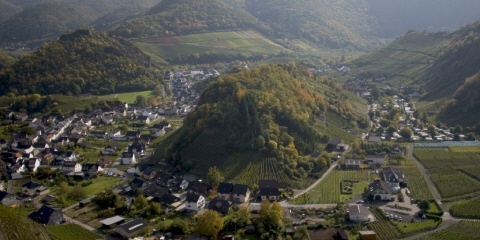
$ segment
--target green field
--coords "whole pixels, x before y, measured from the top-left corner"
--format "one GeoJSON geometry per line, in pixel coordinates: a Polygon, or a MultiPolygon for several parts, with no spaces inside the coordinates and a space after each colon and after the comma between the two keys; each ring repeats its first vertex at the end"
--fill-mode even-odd
{"type": "Polygon", "coordinates": [[[456,202],[450,207],[450,212],[453,216],[461,218],[473,218],[477,219],[480,218],[480,198],[473,198],[473,199],[456,202]]]}
{"type": "Polygon", "coordinates": [[[174,37],[151,39],[142,39],[131,42],[135,45],[158,61],[164,59],[171,59],[205,53],[229,55],[243,54],[250,55],[272,54],[291,51],[273,42],[254,31],[238,31],[236,32],[218,32],[194,34],[174,37]]]}
{"type": "Polygon", "coordinates": [[[124,93],[114,94],[98,96],[99,99],[113,100],[117,100],[123,102],[130,103],[134,103],[138,95],[141,95],[145,97],[149,97],[151,95],[152,91],[140,91],[142,92],[138,92],[124,93]]]}
{"type": "Polygon", "coordinates": [[[434,199],[429,189],[424,177],[418,169],[418,168],[415,164],[412,159],[407,158],[405,164],[399,167],[403,170],[406,179],[408,183],[408,188],[411,192],[411,197],[417,200],[432,200],[434,199]]]}
{"type": "Polygon", "coordinates": [[[303,195],[298,197],[292,201],[292,204],[325,204],[345,202],[347,200],[352,199],[355,194],[359,194],[363,193],[364,189],[373,179],[378,178],[378,174],[371,174],[371,172],[367,170],[347,171],[341,171],[335,170],[330,172],[328,176],[321,182],[311,190],[303,195]],[[346,180],[349,181],[358,181],[352,188],[352,194],[342,194],[341,183],[346,180]]]}
{"type": "Polygon", "coordinates": [[[428,234],[424,236],[418,238],[418,240],[441,240],[462,239],[467,239],[471,240],[480,239],[480,234],[479,236],[480,228],[480,222],[463,221],[459,223],[440,231],[428,234]]]}
{"type": "Polygon", "coordinates": [[[452,152],[450,148],[415,148],[414,153],[415,157],[424,165],[443,198],[447,198],[460,197],[464,195],[480,192],[480,155],[476,152],[472,152],[472,147],[468,147],[464,149],[461,147],[454,147],[455,152],[452,152]]]}
{"type": "Polygon", "coordinates": [[[52,236],[55,240],[91,240],[104,239],[104,238],[77,225],[73,224],[66,224],[68,225],[54,226],[48,226],[46,227],[48,231],[52,236]]]}

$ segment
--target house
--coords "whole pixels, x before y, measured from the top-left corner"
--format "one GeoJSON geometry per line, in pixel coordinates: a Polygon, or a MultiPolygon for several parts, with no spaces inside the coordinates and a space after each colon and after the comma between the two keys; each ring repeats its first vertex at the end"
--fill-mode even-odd
{"type": "Polygon", "coordinates": [[[131,152],[133,152],[137,157],[142,155],[144,153],[146,146],[140,142],[139,141],[135,141],[128,147],[128,151],[131,152]]]}
{"type": "Polygon", "coordinates": [[[98,138],[104,138],[104,139],[108,137],[108,133],[105,131],[91,131],[89,135],[90,136],[98,138]]]}
{"type": "Polygon", "coordinates": [[[394,197],[392,189],[388,184],[381,180],[376,180],[374,181],[368,185],[367,190],[369,194],[373,195],[374,199],[376,200],[380,200],[389,201],[394,197]]]}
{"type": "Polygon", "coordinates": [[[404,175],[402,169],[395,167],[386,167],[382,169],[382,176],[384,181],[394,189],[394,192],[396,192],[402,187],[406,187],[407,183],[404,175]]]}
{"type": "Polygon", "coordinates": [[[101,153],[104,155],[109,155],[116,154],[118,151],[118,144],[115,142],[113,142],[111,143],[102,149],[101,153]]]}
{"type": "Polygon", "coordinates": [[[122,164],[136,164],[136,160],[135,156],[133,152],[124,152],[123,154],[122,152],[122,156],[121,158],[122,164]]]}
{"type": "Polygon", "coordinates": [[[176,209],[177,208],[183,203],[180,198],[172,194],[166,193],[168,194],[164,194],[161,198],[157,199],[154,199],[154,201],[158,201],[164,204],[165,205],[176,209]]]}
{"type": "Polygon", "coordinates": [[[231,196],[235,202],[244,203],[249,201],[250,195],[250,190],[248,186],[246,185],[239,184],[235,184],[233,188],[231,196]]]}
{"type": "Polygon", "coordinates": [[[377,239],[376,236],[377,235],[375,231],[369,230],[367,231],[360,231],[358,232],[360,237],[360,239],[365,240],[375,240],[377,239]]]}
{"type": "Polygon", "coordinates": [[[189,184],[190,183],[186,180],[182,178],[176,178],[172,183],[172,189],[177,191],[186,190],[189,184]]]}
{"type": "Polygon", "coordinates": [[[143,172],[142,170],[142,175],[144,179],[148,180],[152,180],[154,179],[157,172],[156,170],[151,167],[147,167],[143,172]]]}
{"type": "Polygon", "coordinates": [[[142,190],[146,188],[149,184],[141,179],[137,178],[133,179],[130,183],[130,187],[134,189],[140,189],[142,190]]]}
{"type": "Polygon", "coordinates": [[[125,136],[127,140],[132,141],[140,137],[140,135],[138,131],[127,131],[126,135],[125,136]]]}
{"type": "Polygon", "coordinates": [[[173,176],[171,174],[161,171],[157,171],[157,173],[155,175],[154,179],[156,183],[163,186],[167,186],[169,181],[173,179],[173,176]]]}
{"type": "Polygon", "coordinates": [[[121,131],[120,129],[116,129],[112,131],[109,135],[111,139],[115,138],[116,137],[121,136],[121,131]]]}
{"type": "Polygon", "coordinates": [[[200,180],[196,180],[189,182],[187,189],[188,192],[203,195],[208,195],[210,192],[212,188],[210,185],[200,180]]]}
{"type": "Polygon", "coordinates": [[[26,183],[21,186],[22,188],[22,193],[27,196],[32,196],[36,194],[37,190],[41,189],[42,185],[39,184],[31,181],[26,183]]]}
{"type": "Polygon", "coordinates": [[[27,168],[28,166],[29,171],[34,172],[36,172],[41,163],[39,159],[37,158],[30,158],[27,163],[27,168]]]}
{"type": "Polygon", "coordinates": [[[368,208],[362,205],[358,204],[350,204],[348,207],[347,211],[348,211],[350,221],[355,222],[368,222],[369,220],[370,212],[368,208]]]}
{"type": "Polygon", "coordinates": [[[217,197],[222,199],[229,200],[230,200],[232,191],[233,191],[234,185],[233,183],[221,182],[220,182],[217,189],[217,197]]]}
{"type": "Polygon", "coordinates": [[[344,152],[342,151],[347,151],[349,149],[349,145],[347,144],[337,144],[335,149],[336,151],[340,151],[344,152]]]}
{"type": "Polygon", "coordinates": [[[385,160],[385,157],[383,156],[367,156],[367,162],[370,168],[371,167],[379,167],[383,165],[385,160]]]}
{"type": "Polygon", "coordinates": [[[279,188],[275,187],[261,187],[263,188],[259,188],[259,196],[262,201],[265,200],[275,201],[279,200],[280,195],[279,192],[279,188]]]}
{"type": "Polygon", "coordinates": [[[209,203],[207,208],[210,210],[213,210],[218,212],[223,215],[224,215],[228,214],[229,210],[230,210],[231,206],[230,202],[224,199],[218,198],[219,197],[212,199],[209,203]]]}
{"type": "Polygon", "coordinates": [[[341,139],[338,137],[335,137],[331,138],[327,144],[326,148],[328,151],[332,151],[337,149],[337,145],[340,144],[341,144],[341,139]]]}
{"type": "Polygon", "coordinates": [[[205,198],[201,195],[193,193],[188,193],[186,197],[185,206],[186,209],[192,211],[198,211],[204,208],[205,206],[205,198]]]}
{"type": "Polygon", "coordinates": [[[99,164],[85,163],[83,164],[82,165],[82,169],[81,171],[86,174],[95,175],[99,172],[103,172],[104,170],[103,166],[99,164]]]}
{"type": "Polygon", "coordinates": [[[99,164],[103,166],[107,166],[111,164],[112,160],[109,158],[104,157],[104,158],[99,159],[97,162],[97,164],[99,164]]]}
{"type": "Polygon", "coordinates": [[[142,116],[144,115],[140,116],[137,118],[137,121],[142,124],[150,124],[150,118],[147,116],[142,116]]]}
{"type": "Polygon", "coordinates": [[[168,193],[169,191],[168,189],[156,184],[151,184],[144,188],[143,193],[145,196],[154,198],[161,199],[164,195],[168,193]]]}
{"type": "Polygon", "coordinates": [[[14,194],[10,194],[4,191],[0,191],[0,203],[5,206],[10,206],[17,202],[16,196],[14,194]]]}
{"type": "Polygon", "coordinates": [[[72,161],[65,161],[62,166],[61,169],[62,172],[67,173],[73,172],[74,173],[81,172],[82,170],[82,165],[79,163],[72,161]]]}
{"type": "Polygon", "coordinates": [[[114,231],[121,236],[125,238],[129,239],[137,233],[142,230],[146,227],[148,226],[142,219],[136,218],[117,226],[114,231]]]}
{"type": "Polygon", "coordinates": [[[396,144],[394,145],[393,145],[390,151],[390,155],[404,154],[404,150],[400,145],[396,144]]]}
{"type": "Polygon", "coordinates": [[[54,208],[46,205],[43,205],[41,208],[36,211],[31,213],[28,217],[34,221],[41,224],[46,225],[58,225],[64,222],[64,218],[62,210],[58,208],[54,208]]]}

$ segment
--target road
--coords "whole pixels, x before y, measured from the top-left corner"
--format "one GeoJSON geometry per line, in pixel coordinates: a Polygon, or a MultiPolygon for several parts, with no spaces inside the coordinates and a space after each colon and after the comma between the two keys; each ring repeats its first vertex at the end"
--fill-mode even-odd
{"type": "Polygon", "coordinates": [[[312,189],[322,181],[337,165],[337,162],[334,162],[327,171],[323,174],[321,178],[320,178],[311,185],[305,189],[300,192],[295,194],[291,199],[292,200],[298,197],[299,196],[304,194],[312,189]]]}

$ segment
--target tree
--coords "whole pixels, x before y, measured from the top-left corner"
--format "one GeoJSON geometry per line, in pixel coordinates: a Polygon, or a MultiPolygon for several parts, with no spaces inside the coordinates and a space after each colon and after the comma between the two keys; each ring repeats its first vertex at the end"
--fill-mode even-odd
{"type": "Polygon", "coordinates": [[[135,104],[139,106],[147,106],[148,102],[147,100],[149,100],[144,96],[142,95],[138,95],[136,98],[135,104]]]}
{"type": "Polygon", "coordinates": [[[161,214],[162,211],[160,203],[155,202],[151,202],[148,209],[149,215],[153,216],[161,214]]]}
{"type": "Polygon", "coordinates": [[[418,202],[418,206],[422,212],[424,212],[428,211],[430,207],[430,203],[426,200],[421,201],[419,204],[418,202]]]}
{"type": "Polygon", "coordinates": [[[212,210],[208,210],[208,211],[198,216],[196,221],[195,228],[195,232],[200,235],[207,236],[213,236],[211,237],[217,236],[218,232],[223,228],[224,222],[223,218],[222,218],[218,212],[212,210]]]}
{"type": "Polygon", "coordinates": [[[56,194],[59,195],[63,195],[67,193],[68,191],[68,184],[69,183],[61,181],[63,182],[58,183],[57,186],[56,194]]]}
{"type": "Polygon", "coordinates": [[[161,85],[157,84],[154,89],[152,93],[155,96],[162,96],[163,94],[163,90],[161,85]]]}
{"type": "Polygon", "coordinates": [[[408,140],[411,138],[412,134],[412,132],[410,128],[406,127],[402,129],[401,128],[400,134],[402,137],[408,140]]]}
{"type": "Polygon", "coordinates": [[[32,135],[36,133],[36,131],[33,127],[27,126],[26,126],[22,128],[21,131],[24,134],[28,135],[32,135]]]}
{"type": "Polygon", "coordinates": [[[223,177],[219,169],[215,166],[209,168],[206,178],[206,182],[211,186],[215,189],[218,185],[223,179],[223,177]]]}
{"type": "Polygon", "coordinates": [[[145,209],[148,205],[148,201],[142,194],[134,199],[134,203],[133,205],[137,211],[139,211],[145,209]]]}
{"type": "Polygon", "coordinates": [[[78,185],[73,188],[73,189],[68,192],[67,196],[72,199],[78,201],[83,199],[87,197],[87,193],[85,189],[82,187],[78,185]]]}
{"type": "Polygon", "coordinates": [[[268,200],[264,200],[266,201],[262,201],[260,210],[259,211],[260,219],[259,224],[259,228],[260,232],[269,232],[278,236],[279,236],[283,233],[284,225],[284,214],[283,210],[279,204],[275,202],[271,204],[268,200]]]}
{"type": "Polygon", "coordinates": [[[428,131],[431,136],[434,137],[436,133],[436,128],[435,126],[431,124],[431,125],[428,126],[428,131]]]}

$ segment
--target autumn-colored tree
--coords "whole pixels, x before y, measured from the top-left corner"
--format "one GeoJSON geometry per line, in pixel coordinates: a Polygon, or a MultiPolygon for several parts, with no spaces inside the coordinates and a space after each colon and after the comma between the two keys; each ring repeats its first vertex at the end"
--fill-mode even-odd
{"type": "Polygon", "coordinates": [[[218,212],[211,210],[206,211],[208,212],[203,213],[197,217],[195,227],[195,232],[200,235],[207,236],[216,236],[221,229],[223,228],[224,222],[223,218],[222,218],[218,212]]]}
{"type": "Polygon", "coordinates": [[[206,178],[206,182],[212,186],[213,188],[217,188],[218,184],[223,180],[223,177],[219,169],[215,166],[209,168],[206,178]]]}

